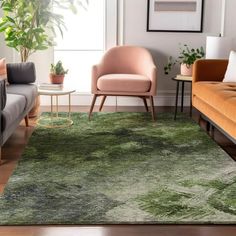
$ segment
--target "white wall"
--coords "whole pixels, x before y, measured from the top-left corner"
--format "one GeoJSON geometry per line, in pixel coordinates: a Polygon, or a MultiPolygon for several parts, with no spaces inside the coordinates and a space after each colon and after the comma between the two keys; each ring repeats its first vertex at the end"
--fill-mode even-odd
{"type": "Polygon", "coordinates": [[[225,36],[232,37],[234,40],[234,49],[236,49],[236,16],[235,12],[236,6],[236,1],[234,0],[226,0],[226,7],[225,24],[225,36]]]}
{"type": "Polygon", "coordinates": [[[220,31],[220,22],[221,4],[221,0],[206,0],[204,8],[204,26],[203,33],[184,33],[146,32],[147,10],[147,5],[146,0],[125,0],[125,33],[124,40],[125,44],[129,44],[140,45],[150,49],[152,53],[155,58],[156,64],[158,68],[158,92],[162,94],[168,92],[167,91],[171,92],[175,87],[175,83],[170,79],[179,71],[173,71],[168,75],[164,75],[163,68],[167,61],[167,56],[172,56],[177,57],[179,50],[179,43],[188,45],[192,47],[196,47],[205,46],[206,35],[218,35],[220,31]]]}
{"type": "MultiPolygon", "coordinates": [[[[153,55],[158,68],[158,97],[155,99],[158,105],[174,105],[175,82],[171,80],[171,77],[178,73],[178,70],[173,70],[170,75],[164,75],[163,67],[167,60],[168,56],[178,56],[179,43],[187,44],[193,47],[205,46],[206,35],[219,35],[221,26],[221,6],[222,0],[205,0],[204,8],[203,33],[173,33],[151,32],[146,32],[147,10],[147,0],[124,0],[124,27],[123,38],[124,44],[131,45],[136,45],[143,46],[149,49],[153,55]]],[[[50,63],[53,61],[53,50],[46,50],[48,51],[39,52],[33,55],[31,59],[36,65],[38,82],[44,82],[48,81],[48,75],[50,63]]],[[[236,0],[226,0],[225,36],[236,38],[236,17],[235,13],[236,5],[236,0]]],[[[4,46],[5,44],[2,35],[0,37],[0,57],[6,57],[9,62],[13,61],[14,55],[11,49],[4,46]]],[[[91,97],[88,95],[75,95],[72,100],[73,104],[88,105],[90,102],[91,97]]],[[[142,102],[136,99],[117,98],[118,105],[142,105],[142,102]]],[[[110,105],[114,105],[116,101],[114,98],[108,101],[110,105]]],[[[45,97],[42,104],[46,103],[45,97]]],[[[236,49],[236,40],[234,45],[236,49]]]]}
{"type": "MultiPolygon", "coordinates": [[[[12,49],[9,48],[5,46],[4,37],[3,33],[0,33],[0,58],[5,57],[7,61],[13,61],[13,58],[12,49]]],[[[2,12],[0,8],[0,16],[2,16],[2,12]]]]}

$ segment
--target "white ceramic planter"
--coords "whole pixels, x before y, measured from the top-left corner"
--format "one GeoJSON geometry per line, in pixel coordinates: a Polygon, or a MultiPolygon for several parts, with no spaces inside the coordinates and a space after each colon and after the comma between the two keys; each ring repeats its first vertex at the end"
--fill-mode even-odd
{"type": "Polygon", "coordinates": [[[185,64],[181,64],[181,68],[180,69],[181,75],[188,76],[192,76],[192,71],[193,65],[189,65],[191,66],[185,64]]]}

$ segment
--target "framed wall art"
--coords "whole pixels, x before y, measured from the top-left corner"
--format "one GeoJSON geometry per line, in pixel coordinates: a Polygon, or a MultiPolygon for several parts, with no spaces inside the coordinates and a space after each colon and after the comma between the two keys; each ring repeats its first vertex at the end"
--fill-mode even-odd
{"type": "Polygon", "coordinates": [[[203,24],[203,12],[204,0],[147,0],[147,31],[150,32],[202,32],[203,24]]]}

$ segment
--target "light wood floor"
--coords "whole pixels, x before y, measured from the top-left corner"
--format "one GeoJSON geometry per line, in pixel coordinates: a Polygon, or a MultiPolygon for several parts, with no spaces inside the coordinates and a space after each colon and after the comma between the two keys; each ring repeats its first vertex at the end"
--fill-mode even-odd
{"type": "MultiPolygon", "coordinates": [[[[77,226],[71,227],[67,226],[63,227],[51,226],[27,226],[29,227],[22,226],[18,227],[4,226],[0,226],[0,236],[77,236],[75,235],[83,236],[157,236],[236,236],[236,226],[216,226],[172,225],[121,225],[107,226],[77,226]]],[[[21,124],[3,147],[2,154],[3,163],[0,167],[0,194],[3,192],[8,180],[12,173],[34,129],[35,123],[35,119],[30,119],[30,127],[25,127],[23,121],[21,124]]],[[[219,132],[215,129],[214,136],[214,140],[226,150],[232,158],[236,159],[236,145],[234,144],[219,132]]],[[[117,108],[113,107],[105,107],[104,111],[144,111],[143,107],[121,107],[117,108]]],[[[87,112],[89,108],[87,107],[72,107],[72,111],[87,112]]],[[[156,108],[157,112],[164,111],[173,111],[173,108],[163,107],[156,108]]],[[[193,119],[198,120],[200,115],[195,110],[193,114],[193,119]]],[[[206,129],[206,122],[202,121],[200,124],[203,129],[206,129]]],[[[40,110],[45,111],[49,110],[49,107],[45,107],[40,110]]],[[[65,107],[60,107],[61,110],[65,110],[65,107]]],[[[187,108],[184,112],[188,112],[187,108]]],[[[172,122],[178,122],[178,117],[176,121],[172,122]]]]}

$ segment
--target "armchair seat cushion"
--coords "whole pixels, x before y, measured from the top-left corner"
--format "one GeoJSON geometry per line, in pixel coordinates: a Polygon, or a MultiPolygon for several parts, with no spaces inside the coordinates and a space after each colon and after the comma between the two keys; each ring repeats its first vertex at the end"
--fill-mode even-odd
{"type": "Polygon", "coordinates": [[[100,91],[109,92],[136,92],[140,93],[147,92],[150,90],[151,84],[151,80],[147,77],[142,75],[132,74],[109,74],[101,76],[98,80],[97,85],[97,86],[100,91]]]}

